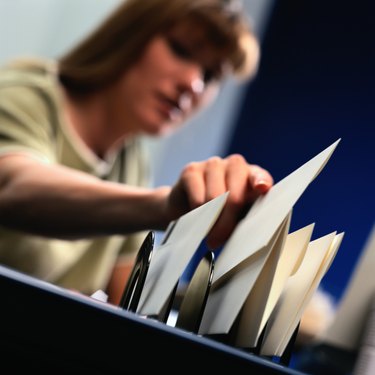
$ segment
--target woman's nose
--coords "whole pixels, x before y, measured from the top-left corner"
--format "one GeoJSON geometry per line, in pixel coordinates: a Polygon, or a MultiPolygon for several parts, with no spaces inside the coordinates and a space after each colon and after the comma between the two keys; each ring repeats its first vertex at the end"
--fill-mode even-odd
{"type": "Polygon", "coordinates": [[[203,93],[205,89],[205,81],[204,83],[202,68],[197,64],[193,63],[189,63],[186,67],[184,72],[179,76],[179,86],[178,88],[180,93],[184,93],[192,95],[195,97],[199,97],[203,93]]]}
{"type": "Polygon", "coordinates": [[[205,88],[205,84],[202,78],[197,78],[186,83],[179,88],[179,95],[178,104],[181,110],[182,110],[186,113],[194,109],[198,104],[203,95],[205,88]]]}
{"type": "Polygon", "coordinates": [[[195,78],[191,83],[191,89],[194,94],[199,95],[203,93],[205,88],[205,83],[202,77],[198,77],[200,78],[195,78]]]}

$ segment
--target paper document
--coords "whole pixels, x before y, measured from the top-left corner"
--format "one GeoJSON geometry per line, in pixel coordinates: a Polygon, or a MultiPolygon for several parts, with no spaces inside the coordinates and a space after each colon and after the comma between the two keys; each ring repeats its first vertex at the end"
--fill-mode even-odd
{"type": "Polygon", "coordinates": [[[302,316],[303,311],[311,299],[319,284],[322,278],[330,266],[343,238],[343,233],[337,234],[334,232],[310,242],[306,253],[301,265],[295,274],[290,277],[282,294],[268,322],[260,353],[263,355],[273,355],[280,356],[282,355],[302,316]]]}
{"type": "Polygon", "coordinates": [[[276,254],[268,259],[260,275],[250,293],[242,309],[238,329],[238,333],[236,339],[236,346],[252,348],[258,344],[258,339],[268,320],[290,276],[295,274],[302,262],[309,244],[313,230],[314,223],[288,235],[284,245],[281,249],[280,254],[276,254]]]}
{"type": "MultiPolygon", "coordinates": [[[[280,250],[288,233],[287,218],[296,202],[308,186],[320,172],[328,161],[340,140],[340,139],[276,184],[264,195],[259,197],[241,222],[239,223],[216,260],[213,282],[200,328],[200,334],[214,334],[227,333],[233,324],[235,319],[238,314],[272,252],[280,254],[280,250]]],[[[269,285],[263,290],[266,296],[264,301],[268,300],[269,285]]]]}
{"type": "Polygon", "coordinates": [[[174,289],[176,284],[186,268],[200,244],[214,224],[218,217],[225,203],[229,193],[228,192],[216,198],[180,217],[176,222],[166,241],[156,248],[152,257],[141,296],[137,313],[144,315],[158,315],[174,289]]]}

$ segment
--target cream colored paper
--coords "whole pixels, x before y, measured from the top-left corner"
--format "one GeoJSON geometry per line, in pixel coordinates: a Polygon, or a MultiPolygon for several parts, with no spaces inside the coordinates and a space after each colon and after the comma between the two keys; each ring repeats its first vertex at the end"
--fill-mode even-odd
{"type": "Polygon", "coordinates": [[[256,346],[260,335],[277,302],[288,279],[300,266],[310,241],[315,224],[311,224],[303,228],[287,235],[285,244],[281,249],[280,253],[270,257],[267,262],[258,278],[243,307],[241,313],[235,345],[239,347],[251,348],[256,346]]]}
{"type": "Polygon", "coordinates": [[[215,264],[214,283],[223,277],[230,275],[230,271],[240,263],[267,245],[277,229],[308,186],[317,176],[326,164],[340,141],[340,138],[338,140],[276,184],[270,189],[268,193],[259,197],[246,216],[238,225],[224,247],[215,264]]]}
{"type": "MultiPolygon", "coordinates": [[[[257,252],[246,261],[241,263],[231,278],[222,280],[222,283],[216,283],[211,289],[201,323],[199,331],[200,334],[215,334],[228,333],[233,323],[245,302],[250,290],[256,282],[260,272],[263,268],[268,258],[274,256],[278,255],[283,245],[288,232],[290,218],[289,214],[274,235],[269,244],[257,252]]],[[[264,290],[267,294],[267,285],[264,290]]]]}
{"type": "Polygon", "coordinates": [[[220,213],[225,203],[229,193],[228,192],[189,212],[178,219],[167,240],[154,250],[137,311],[140,315],[158,315],[169,297],[175,286],[192,257],[202,241],[214,224],[220,213]]]}
{"type": "MultiPolygon", "coordinates": [[[[243,220],[239,223],[216,260],[212,287],[203,316],[199,333],[208,334],[227,333],[248,296],[270,253],[277,241],[282,224],[296,202],[311,182],[317,176],[328,161],[340,140],[339,139],[320,153],[272,187],[268,193],[258,198],[243,220]]],[[[267,299],[269,291],[266,286],[264,290],[267,299]]],[[[283,235],[287,235],[284,230],[283,235]]]]}
{"type": "Polygon", "coordinates": [[[320,283],[322,278],[329,268],[334,259],[342,241],[344,234],[345,233],[341,233],[336,235],[326,255],[326,258],[323,262],[322,266],[318,272],[316,276],[310,289],[306,295],[302,305],[301,306],[298,314],[295,318],[294,324],[292,323],[287,334],[284,338],[282,345],[278,349],[277,355],[280,356],[282,355],[291,337],[302,317],[303,313],[309,302],[310,302],[320,283]]]}
{"type": "Polygon", "coordinates": [[[337,234],[334,232],[310,242],[304,258],[301,265],[295,274],[290,277],[280,298],[268,322],[260,353],[262,355],[272,355],[281,356],[283,353],[301,318],[304,310],[319,285],[319,283],[331,264],[335,256],[342,241],[343,233],[337,234]]]}

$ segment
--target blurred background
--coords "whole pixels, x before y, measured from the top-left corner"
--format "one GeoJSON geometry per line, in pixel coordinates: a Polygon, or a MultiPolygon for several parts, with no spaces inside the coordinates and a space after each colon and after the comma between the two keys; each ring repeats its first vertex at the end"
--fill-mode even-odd
{"type": "MultiPolygon", "coordinates": [[[[314,238],[336,231],[346,233],[337,257],[320,285],[338,301],[343,292],[374,223],[375,201],[374,151],[375,145],[375,24],[373,20],[375,6],[372,1],[324,0],[244,0],[245,6],[262,46],[262,55],[259,73],[253,81],[245,85],[230,81],[226,83],[216,103],[195,118],[178,132],[162,139],[147,139],[154,164],[154,185],[173,183],[184,165],[190,161],[236,152],[241,153],[250,161],[268,169],[278,181],[338,139],[342,139],[331,159],[320,175],[307,189],[294,208],[291,231],[315,222],[314,238]]],[[[57,57],[86,33],[114,7],[120,0],[0,0],[0,63],[19,55],[33,55],[57,57]]]]}

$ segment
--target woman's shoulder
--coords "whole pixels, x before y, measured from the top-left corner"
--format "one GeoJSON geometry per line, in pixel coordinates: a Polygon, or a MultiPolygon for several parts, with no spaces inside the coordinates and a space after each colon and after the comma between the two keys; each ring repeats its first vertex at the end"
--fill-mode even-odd
{"type": "Polygon", "coordinates": [[[14,114],[27,113],[29,118],[33,118],[36,122],[41,122],[41,118],[59,118],[61,104],[59,87],[56,80],[54,70],[54,62],[50,60],[22,58],[10,61],[3,65],[0,69],[0,106],[2,110],[14,114]]]}
{"type": "Polygon", "coordinates": [[[51,79],[53,80],[56,74],[57,63],[53,59],[30,57],[21,57],[5,62],[0,68],[0,85],[37,85],[35,86],[44,85],[48,82],[51,83],[51,79]]]}

